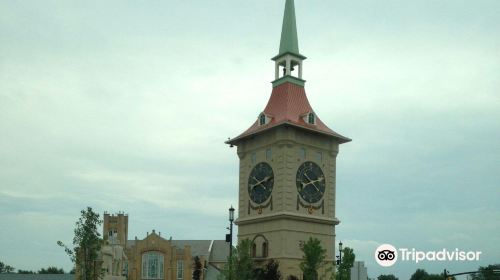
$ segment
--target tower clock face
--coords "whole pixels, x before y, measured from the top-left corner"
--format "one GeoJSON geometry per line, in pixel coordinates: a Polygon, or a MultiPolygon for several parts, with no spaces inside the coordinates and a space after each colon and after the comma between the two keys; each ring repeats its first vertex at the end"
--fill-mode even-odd
{"type": "Polygon", "coordinates": [[[274,183],[274,176],[273,171],[270,165],[264,162],[260,162],[252,170],[249,177],[248,182],[248,190],[250,198],[254,203],[260,204],[267,200],[271,195],[274,183]]]}
{"type": "Polygon", "coordinates": [[[296,177],[296,183],[298,192],[302,198],[306,201],[310,203],[315,203],[319,201],[323,196],[325,192],[325,177],[320,167],[316,163],[308,161],[302,164],[298,169],[296,177]]]}

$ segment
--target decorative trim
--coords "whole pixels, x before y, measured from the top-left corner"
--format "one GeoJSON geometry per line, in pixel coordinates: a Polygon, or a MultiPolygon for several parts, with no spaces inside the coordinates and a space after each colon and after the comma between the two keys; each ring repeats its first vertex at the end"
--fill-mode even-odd
{"type": "MultiPolygon", "coordinates": [[[[341,222],[336,218],[335,218],[305,214],[295,212],[282,211],[284,212],[270,213],[267,215],[259,216],[255,216],[243,218],[238,218],[235,222],[236,225],[246,225],[258,223],[262,223],[264,221],[281,220],[285,219],[290,220],[294,220],[308,222],[314,222],[319,224],[332,225],[336,225],[341,222]]],[[[297,229],[294,230],[297,231],[297,229]]]]}
{"type": "Polygon", "coordinates": [[[287,82],[288,82],[304,87],[306,81],[296,77],[290,75],[286,75],[286,76],[280,78],[272,82],[273,87],[276,87],[287,82]]]}
{"type": "Polygon", "coordinates": [[[322,214],[324,214],[324,198],[322,201],[318,206],[315,206],[311,204],[304,204],[301,200],[298,194],[297,196],[297,204],[296,208],[298,212],[299,208],[300,210],[299,205],[304,208],[307,208],[309,214],[313,214],[314,210],[318,210],[320,209],[322,210],[322,214]]]}
{"type": "Polygon", "coordinates": [[[262,204],[254,206],[252,204],[250,200],[248,202],[248,214],[252,213],[251,212],[250,210],[256,210],[259,215],[262,214],[262,209],[264,209],[270,207],[271,212],[273,209],[273,198],[271,194],[270,200],[266,204],[262,205],[262,204]]]}

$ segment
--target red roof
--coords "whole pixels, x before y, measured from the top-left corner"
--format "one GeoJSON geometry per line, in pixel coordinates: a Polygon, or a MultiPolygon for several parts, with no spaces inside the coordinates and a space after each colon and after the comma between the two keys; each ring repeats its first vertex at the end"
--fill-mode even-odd
{"type": "Polygon", "coordinates": [[[304,87],[288,82],[286,82],[278,86],[274,87],[267,105],[263,112],[270,119],[265,125],[259,125],[259,120],[257,119],[250,128],[235,138],[228,140],[227,143],[234,144],[238,141],[249,136],[283,124],[287,124],[316,132],[337,138],[341,144],[352,140],[333,131],[324,124],[316,114],[315,124],[309,123],[303,120],[309,113],[314,112],[308,101],[304,87]]]}

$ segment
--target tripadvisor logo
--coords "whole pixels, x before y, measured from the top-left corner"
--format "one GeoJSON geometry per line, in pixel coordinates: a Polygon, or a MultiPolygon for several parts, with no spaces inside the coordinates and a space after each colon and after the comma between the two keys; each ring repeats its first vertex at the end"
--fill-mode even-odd
{"type": "Polygon", "coordinates": [[[375,259],[380,266],[389,267],[395,264],[399,256],[400,261],[408,261],[418,263],[422,261],[479,261],[482,253],[481,251],[463,251],[458,249],[450,250],[444,249],[437,251],[421,251],[414,249],[402,248],[396,249],[393,245],[387,244],[382,244],[375,251],[375,259]]]}

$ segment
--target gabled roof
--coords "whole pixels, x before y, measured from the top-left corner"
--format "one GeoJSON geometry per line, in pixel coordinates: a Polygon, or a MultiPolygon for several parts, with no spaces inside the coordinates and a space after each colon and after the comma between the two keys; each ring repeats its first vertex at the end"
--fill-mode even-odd
{"type": "Polygon", "coordinates": [[[269,101],[263,112],[270,120],[264,125],[260,125],[257,119],[250,128],[235,138],[229,140],[225,143],[232,144],[236,144],[243,139],[250,136],[281,125],[289,125],[304,129],[331,137],[336,138],[339,143],[344,143],[352,140],[339,134],[327,127],[315,113],[316,123],[311,125],[304,120],[308,113],[314,113],[314,112],[308,101],[304,87],[288,82],[286,82],[273,88],[269,101]]]}

